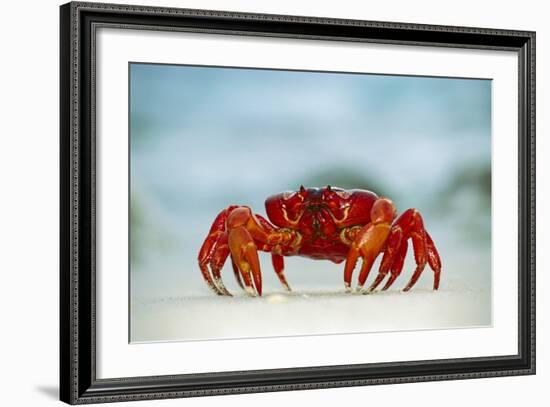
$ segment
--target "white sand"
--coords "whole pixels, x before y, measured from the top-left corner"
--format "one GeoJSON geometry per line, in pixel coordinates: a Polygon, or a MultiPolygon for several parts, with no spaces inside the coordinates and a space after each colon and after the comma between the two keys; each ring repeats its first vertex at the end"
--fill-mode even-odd
{"type": "Polygon", "coordinates": [[[133,342],[212,339],[361,332],[449,328],[462,327],[486,326],[491,324],[490,292],[483,290],[446,290],[432,291],[428,289],[414,289],[406,294],[396,289],[392,291],[375,293],[367,295],[347,294],[342,291],[316,291],[289,293],[271,292],[261,297],[251,298],[239,293],[233,297],[208,296],[186,297],[177,297],[137,300],[132,302],[131,336],[133,342]]]}

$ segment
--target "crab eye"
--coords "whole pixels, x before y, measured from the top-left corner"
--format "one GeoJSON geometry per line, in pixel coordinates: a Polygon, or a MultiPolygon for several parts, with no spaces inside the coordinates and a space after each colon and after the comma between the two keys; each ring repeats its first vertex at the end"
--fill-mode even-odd
{"type": "Polygon", "coordinates": [[[331,201],[334,196],[335,192],[330,185],[327,185],[322,191],[322,199],[325,201],[331,201]]]}

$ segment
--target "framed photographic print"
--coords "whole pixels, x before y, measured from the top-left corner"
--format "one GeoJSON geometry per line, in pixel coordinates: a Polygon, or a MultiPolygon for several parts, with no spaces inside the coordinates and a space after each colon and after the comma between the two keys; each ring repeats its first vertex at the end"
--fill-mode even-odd
{"type": "Polygon", "coordinates": [[[531,374],[535,374],[535,33],[504,30],[74,2],[61,6],[61,400],[71,404],[531,374]]]}

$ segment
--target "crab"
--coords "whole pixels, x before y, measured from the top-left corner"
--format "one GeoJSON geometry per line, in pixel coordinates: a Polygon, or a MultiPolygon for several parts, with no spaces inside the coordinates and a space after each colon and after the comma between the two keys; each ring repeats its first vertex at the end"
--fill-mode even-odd
{"type": "Polygon", "coordinates": [[[351,284],[353,272],[359,259],[362,259],[356,291],[365,294],[374,292],[385,278],[389,276],[382,290],[390,288],[402,271],[410,240],[412,244],[416,266],[415,270],[403,291],[410,291],[427,265],[433,270],[433,289],[437,290],[440,282],[441,260],[432,238],[425,228],[421,214],[414,208],[408,209],[396,219],[397,212],[393,202],[370,191],[361,189],[347,190],[335,187],[309,188],[302,186],[296,191],[279,193],[266,198],[265,207],[268,219],[252,211],[249,206],[232,205],[221,211],[215,219],[198,255],[199,268],[206,283],[215,294],[231,296],[222,280],[220,272],[229,256],[238,285],[250,296],[262,296],[262,279],[258,251],[271,253],[272,264],[279,281],[287,291],[291,290],[284,273],[284,256],[301,256],[316,260],[328,260],[338,264],[345,260],[344,275],[345,292],[352,292],[351,284]],[[383,253],[377,276],[366,290],[364,286],[376,258],[383,253]]]}

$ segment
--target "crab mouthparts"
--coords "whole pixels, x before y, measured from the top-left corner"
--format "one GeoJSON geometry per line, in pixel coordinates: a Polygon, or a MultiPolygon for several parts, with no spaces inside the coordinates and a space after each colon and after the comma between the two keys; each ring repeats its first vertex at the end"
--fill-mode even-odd
{"type": "Polygon", "coordinates": [[[306,210],[312,212],[318,212],[324,209],[328,209],[328,206],[325,204],[311,204],[306,207],[306,210]]]}

